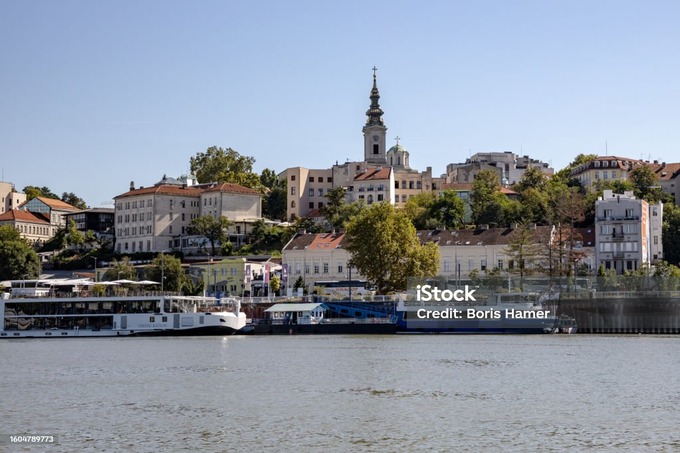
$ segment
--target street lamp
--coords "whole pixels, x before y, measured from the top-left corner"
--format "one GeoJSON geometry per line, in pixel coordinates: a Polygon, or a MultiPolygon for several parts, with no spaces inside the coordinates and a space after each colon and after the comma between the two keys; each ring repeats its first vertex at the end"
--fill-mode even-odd
{"type": "Polygon", "coordinates": [[[97,257],[91,257],[94,261],[94,276],[95,284],[98,281],[97,276],[97,257]]]}

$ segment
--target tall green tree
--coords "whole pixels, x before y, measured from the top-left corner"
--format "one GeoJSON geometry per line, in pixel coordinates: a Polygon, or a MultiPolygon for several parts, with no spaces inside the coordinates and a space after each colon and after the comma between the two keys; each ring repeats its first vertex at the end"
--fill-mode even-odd
{"type": "Polygon", "coordinates": [[[67,232],[66,239],[68,245],[71,245],[76,247],[80,250],[85,242],[85,236],[82,232],[77,229],[75,221],[71,219],[68,224],[67,228],[67,232]]]}
{"type": "Polygon", "coordinates": [[[658,176],[649,165],[643,165],[630,170],[628,177],[633,187],[634,195],[638,198],[643,199],[651,203],[658,203],[662,198],[663,194],[662,190],[658,184],[658,176]]]}
{"type": "Polygon", "coordinates": [[[287,193],[286,180],[280,180],[273,170],[265,168],[260,175],[260,182],[263,192],[262,215],[266,218],[278,220],[286,220],[287,210],[287,193]]]}
{"type": "Polygon", "coordinates": [[[192,220],[188,230],[189,234],[200,235],[204,236],[210,242],[211,248],[211,253],[214,257],[216,254],[216,243],[225,243],[227,239],[227,229],[234,224],[230,220],[223,216],[216,218],[210,215],[205,215],[192,220]]]}
{"type": "Polygon", "coordinates": [[[261,185],[260,178],[257,174],[253,172],[253,165],[255,161],[254,157],[243,156],[231,148],[224,149],[220,147],[213,146],[207,149],[206,152],[199,152],[195,156],[190,158],[190,164],[191,170],[196,176],[200,183],[221,182],[233,183],[252,188],[259,188],[261,185]]]}
{"type": "Polygon", "coordinates": [[[17,230],[7,224],[0,227],[0,280],[25,279],[31,279],[38,278],[40,273],[40,265],[39,258],[37,254],[26,240],[22,238],[17,230]]]}
{"type": "Polygon", "coordinates": [[[439,259],[439,250],[437,245],[433,243],[421,245],[413,225],[405,213],[398,211],[389,203],[374,204],[360,212],[347,226],[347,237],[350,243],[347,248],[351,256],[351,265],[375,285],[379,294],[405,290],[408,277],[433,277],[438,273],[439,259]]]}
{"type": "Polygon", "coordinates": [[[79,209],[83,210],[87,208],[87,205],[85,201],[72,192],[62,192],[61,200],[79,209]]]}
{"type": "Polygon", "coordinates": [[[436,220],[443,228],[452,229],[462,227],[464,223],[465,211],[465,202],[458,196],[456,191],[452,190],[444,190],[435,199],[430,209],[430,216],[436,220]]]}
{"type": "Polygon", "coordinates": [[[505,200],[505,196],[500,193],[501,185],[497,173],[491,170],[482,170],[477,175],[472,185],[472,191],[470,197],[471,210],[473,223],[478,225],[483,224],[498,224],[503,223],[503,209],[505,200]]]}
{"type": "Polygon", "coordinates": [[[146,278],[150,280],[159,282],[165,291],[182,292],[189,287],[189,279],[182,267],[180,259],[170,255],[164,254],[160,254],[155,257],[150,266],[146,268],[145,273],[146,278]]]}
{"type": "Polygon", "coordinates": [[[665,259],[668,263],[676,266],[680,265],[680,207],[671,203],[665,203],[664,206],[663,217],[662,234],[663,254],[665,259]]]}

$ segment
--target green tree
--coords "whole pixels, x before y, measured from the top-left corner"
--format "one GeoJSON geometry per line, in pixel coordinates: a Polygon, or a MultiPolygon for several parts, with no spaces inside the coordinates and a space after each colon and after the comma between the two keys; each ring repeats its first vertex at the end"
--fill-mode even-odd
{"type": "Polygon", "coordinates": [[[216,218],[210,215],[204,215],[191,221],[188,231],[191,234],[204,236],[211,243],[211,252],[212,256],[216,256],[216,244],[218,243],[223,244],[227,242],[227,230],[233,224],[230,220],[223,216],[216,218]]]}
{"type": "Polygon", "coordinates": [[[595,154],[579,154],[573,161],[564,168],[555,173],[551,179],[562,184],[570,186],[580,186],[578,181],[571,179],[569,175],[573,169],[581,165],[597,159],[598,156],[595,154]]]}
{"type": "Polygon", "coordinates": [[[351,265],[375,285],[379,294],[406,289],[407,277],[433,277],[437,274],[439,262],[439,250],[437,244],[431,243],[422,246],[416,234],[416,230],[405,213],[396,210],[390,203],[378,203],[365,209],[349,222],[347,229],[347,237],[350,243],[347,248],[351,256],[351,265]]]}
{"type": "Polygon", "coordinates": [[[181,292],[188,287],[189,279],[182,267],[180,259],[170,255],[164,254],[160,254],[155,257],[150,266],[146,268],[145,275],[147,279],[161,283],[162,288],[166,291],[181,292]]]}
{"type": "Polygon", "coordinates": [[[299,276],[296,280],[293,285],[293,289],[296,293],[299,288],[303,288],[303,294],[306,295],[308,291],[303,277],[299,276]]]}
{"type": "Polygon", "coordinates": [[[632,183],[634,195],[638,198],[643,199],[651,203],[658,203],[662,198],[663,193],[658,184],[658,177],[650,165],[643,165],[630,170],[628,177],[631,183],[632,183]]]}
{"type": "Polygon", "coordinates": [[[67,228],[67,232],[66,239],[68,245],[76,246],[80,251],[85,241],[85,236],[82,232],[77,229],[75,221],[71,219],[68,224],[67,228]]]}
{"type": "Polygon", "coordinates": [[[122,279],[137,280],[137,274],[136,270],[130,261],[130,257],[125,256],[121,260],[113,259],[109,267],[101,278],[105,281],[112,281],[122,279]]]}
{"type": "Polygon", "coordinates": [[[45,186],[41,187],[33,186],[25,186],[22,193],[26,194],[27,200],[28,201],[32,200],[30,199],[41,197],[46,198],[50,198],[59,200],[60,198],[59,196],[52,192],[49,188],[45,186]]]}
{"type": "Polygon", "coordinates": [[[404,212],[417,230],[434,229],[438,227],[436,218],[431,217],[436,196],[431,192],[424,192],[409,198],[404,207],[404,212]]]}
{"type": "Polygon", "coordinates": [[[265,168],[259,176],[261,186],[263,190],[263,198],[262,211],[263,217],[278,220],[286,220],[287,210],[287,187],[286,180],[279,179],[275,172],[271,169],[265,168]]]}
{"type": "Polygon", "coordinates": [[[530,187],[523,190],[520,195],[521,217],[524,221],[544,225],[549,223],[549,199],[548,194],[545,190],[534,187],[530,187]]]}
{"type": "Polygon", "coordinates": [[[280,289],[281,289],[281,282],[280,278],[276,275],[273,275],[270,281],[270,288],[273,294],[278,294],[280,289]]]}
{"type": "Polygon", "coordinates": [[[680,287],[680,268],[665,261],[658,261],[655,266],[653,276],[657,288],[661,290],[672,291],[677,291],[680,287]]]}
{"type": "Polygon", "coordinates": [[[40,265],[39,258],[37,254],[26,240],[20,237],[20,233],[15,229],[7,224],[0,227],[0,280],[25,279],[29,279],[38,278],[40,273],[40,265]]]}
{"type": "Polygon", "coordinates": [[[522,175],[519,182],[513,186],[513,190],[521,194],[527,190],[532,189],[540,191],[544,191],[546,187],[547,178],[543,172],[537,167],[529,167],[522,175]]]}
{"type": "Polygon", "coordinates": [[[444,190],[435,199],[430,208],[430,217],[436,220],[440,226],[449,229],[459,228],[464,224],[465,208],[465,202],[458,196],[456,191],[452,190],[444,190]]]}
{"type": "Polygon", "coordinates": [[[497,173],[491,170],[482,170],[477,175],[472,185],[472,191],[470,197],[472,220],[476,225],[485,224],[499,224],[503,222],[503,209],[505,198],[500,192],[500,182],[497,173]]]}
{"type": "Polygon", "coordinates": [[[86,202],[81,198],[71,192],[67,193],[68,192],[62,192],[61,200],[79,209],[83,210],[87,208],[86,202]]]}
{"type": "Polygon", "coordinates": [[[221,182],[233,183],[252,188],[259,188],[261,184],[259,176],[253,172],[253,165],[255,161],[254,157],[242,156],[236,151],[230,148],[225,149],[213,146],[207,149],[206,152],[199,152],[195,156],[190,158],[190,164],[191,170],[196,176],[200,183],[221,182]]]}
{"type": "Polygon", "coordinates": [[[680,207],[671,203],[665,203],[663,213],[662,237],[663,253],[664,257],[667,262],[676,266],[680,265],[680,207]]]}

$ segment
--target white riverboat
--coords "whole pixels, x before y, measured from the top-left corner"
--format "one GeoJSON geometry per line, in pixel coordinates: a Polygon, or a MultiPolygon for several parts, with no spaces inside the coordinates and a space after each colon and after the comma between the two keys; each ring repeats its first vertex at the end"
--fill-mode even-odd
{"type": "Polygon", "coordinates": [[[91,283],[79,281],[22,280],[11,281],[12,293],[4,293],[0,299],[0,338],[53,338],[131,336],[226,335],[246,333],[246,315],[241,310],[240,302],[236,299],[217,299],[206,297],[172,295],[145,291],[108,291],[110,295],[92,295],[92,291],[82,289],[92,287],[91,283]]]}

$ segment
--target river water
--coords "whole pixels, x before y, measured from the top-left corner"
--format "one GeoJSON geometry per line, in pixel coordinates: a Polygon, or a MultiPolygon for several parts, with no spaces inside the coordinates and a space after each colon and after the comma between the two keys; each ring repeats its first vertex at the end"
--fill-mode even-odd
{"type": "Polygon", "coordinates": [[[660,451],[680,451],[680,336],[589,336],[585,335],[489,336],[409,335],[405,336],[301,336],[0,340],[0,409],[4,451],[108,451],[422,451],[660,451]],[[58,443],[20,446],[5,441],[9,434],[56,434],[58,443]]]}

